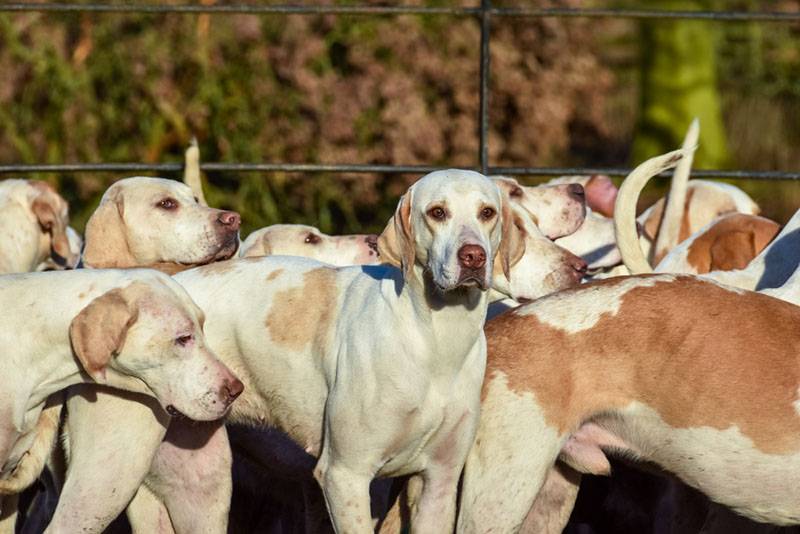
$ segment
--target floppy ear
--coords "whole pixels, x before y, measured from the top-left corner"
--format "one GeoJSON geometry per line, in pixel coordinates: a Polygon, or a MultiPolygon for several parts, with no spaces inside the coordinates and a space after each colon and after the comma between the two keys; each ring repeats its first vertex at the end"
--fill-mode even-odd
{"type": "Polygon", "coordinates": [[[409,276],[415,262],[415,245],[413,231],[411,223],[411,213],[413,192],[411,188],[401,198],[397,210],[378,239],[378,251],[381,259],[403,270],[404,278],[409,276]]]}
{"type": "Polygon", "coordinates": [[[104,382],[106,377],[106,369],[112,357],[117,355],[122,348],[128,331],[138,318],[138,310],[126,300],[122,290],[118,288],[109,291],[91,301],[71,322],[69,330],[70,339],[74,353],[87,373],[99,382],[104,382]]]}
{"type": "Polygon", "coordinates": [[[710,248],[710,270],[732,270],[745,268],[757,254],[756,245],[755,241],[756,237],[752,229],[741,231],[736,231],[726,232],[716,240],[710,248]]]}
{"type": "Polygon", "coordinates": [[[106,193],[100,204],[90,218],[86,225],[83,258],[83,263],[87,266],[96,268],[129,267],[135,266],[137,263],[130,250],[126,237],[124,214],[124,201],[121,192],[118,188],[106,193]]]}
{"type": "Polygon", "coordinates": [[[510,271],[512,266],[519,262],[525,252],[525,239],[526,233],[524,229],[524,223],[520,217],[514,213],[509,201],[504,197],[502,201],[502,225],[501,229],[502,233],[501,240],[498,250],[498,254],[505,277],[510,281],[510,271]]]}
{"type": "Polygon", "coordinates": [[[61,258],[69,259],[71,254],[68,237],[66,231],[67,221],[61,218],[59,206],[56,205],[54,196],[58,194],[49,185],[44,182],[36,183],[36,186],[41,192],[37,195],[32,204],[32,210],[38,221],[41,228],[51,236],[51,247],[61,258]]]}

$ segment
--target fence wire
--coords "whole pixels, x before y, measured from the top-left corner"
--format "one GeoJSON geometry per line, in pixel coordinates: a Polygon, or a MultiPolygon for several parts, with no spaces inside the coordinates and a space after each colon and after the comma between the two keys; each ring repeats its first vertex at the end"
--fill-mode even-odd
{"type": "MultiPolygon", "coordinates": [[[[729,22],[800,22],[800,12],[728,11],[694,11],[630,9],[504,7],[494,7],[491,0],[480,0],[480,5],[475,7],[333,5],[254,5],[248,4],[228,5],[198,4],[72,3],[37,2],[0,4],[0,13],[40,12],[47,13],[187,14],[319,15],[323,14],[361,16],[429,15],[476,17],[480,24],[479,144],[478,165],[473,169],[488,174],[547,176],[601,174],[624,177],[631,169],[572,167],[494,167],[490,165],[488,153],[489,133],[490,63],[491,17],[526,17],[658,19],[684,19],[729,22]]],[[[370,173],[393,174],[430,172],[444,167],[423,165],[248,163],[207,162],[200,165],[202,170],[232,173],[262,172],[329,173],[370,173]]],[[[87,172],[128,173],[145,172],[177,172],[183,169],[183,164],[103,163],[73,163],[69,164],[20,164],[0,165],[0,174],[87,172]]],[[[800,172],[764,171],[746,171],[692,170],[693,177],[770,180],[799,180],[800,172]]]]}

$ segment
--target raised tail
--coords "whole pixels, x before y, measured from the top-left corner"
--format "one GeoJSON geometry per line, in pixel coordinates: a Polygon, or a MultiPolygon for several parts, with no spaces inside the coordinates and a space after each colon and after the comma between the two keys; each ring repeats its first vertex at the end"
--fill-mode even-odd
{"type": "Polygon", "coordinates": [[[636,205],[640,192],[652,177],[675,166],[689,154],[689,150],[680,149],[666,154],[649,159],[638,166],[627,176],[619,189],[614,211],[614,219],[616,239],[624,264],[632,274],[649,273],[653,271],[644,254],[639,244],[636,228],[636,205]]]}

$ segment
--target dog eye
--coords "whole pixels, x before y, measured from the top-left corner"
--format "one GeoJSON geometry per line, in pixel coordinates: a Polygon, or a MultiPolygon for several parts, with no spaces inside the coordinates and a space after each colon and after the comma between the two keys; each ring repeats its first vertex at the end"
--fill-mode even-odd
{"type": "Polygon", "coordinates": [[[495,209],[494,209],[490,207],[486,207],[481,210],[480,214],[480,218],[485,221],[491,220],[495,215],[496,213],[495,209]]]}
{"type": "Polygon", "coordinates": [[[446,215],[446,211],[441,207],[433,207],[428,211],[428,215],[434,220],[441,221],[445,219],[446,215]]]}
{"type": "Polygon", "coordinates": [[[175,339],[175,343],[180,346],[185,346],[193,340],[193,335],[189,334],[185,335],[183,335],[178,337],[175,339]]]}
{"type": "Polygon", "coordinates": [[[199,203],[199,201],[198,197],[197,198],[196,196],[192,198],[194,199],[195,203],[199,203]]]}
{"type": "Polygon", "coordinates": [[[523,191],[521,187],[517,186],[516,186],[510,191],[509,196],[513,198],[521,198],[523,195],[523,191]]]}
{"type": "Polygon", "coordinates": [[[168,197],[161,200],[157,205],[159,208],[170,211],[175,209],[179,206],[176,200],[168,197]]]}
{"type": "Polygon", "coordinates": [[[309,233],[305,238],[304,242],[308,244],[316,244],[320,242],[321,238],[313,233],[309,233]]]}

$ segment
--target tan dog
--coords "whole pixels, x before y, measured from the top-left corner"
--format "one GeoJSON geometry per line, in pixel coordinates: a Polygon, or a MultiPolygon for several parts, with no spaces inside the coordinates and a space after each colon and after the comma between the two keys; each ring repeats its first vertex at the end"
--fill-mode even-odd
{"type": "Polygon", "coordinates": [[[377,245],[378,235],[368,234],[331,236],[323,233],[313,226],[294,224],[278,224],[259,229],[251,233],[240,247],[240,257],[255,257],[273,255],[279,255],[309,257],[333,265],[343,266],[352,265],[366,265],[380,263],[377,245]]]}
{"type": "Polygon", "coordinates": [[[4,235],[0,243],[0,273],[31,272],[39,265],[50,257],[57,265],[76,264],[75,257],[70,247],[66,230],[68,222],[68,206],[62,197],[46,182],[27,180],[8,179],[0,182],[0,234],[4,235]]]}
{"type": "Polygon", "coordinates": [[[237,213],[210,208],[199,203],[189,187],[179,182],[159,178],[135,177],[118,181],[108,189],[86,226],[86,244],[83,256],[83,264],[88,267],[113,267],[152,266],[168,273],[230,257],[235,253],[238,245],[238,231],[241,220],[237,213]]]}

